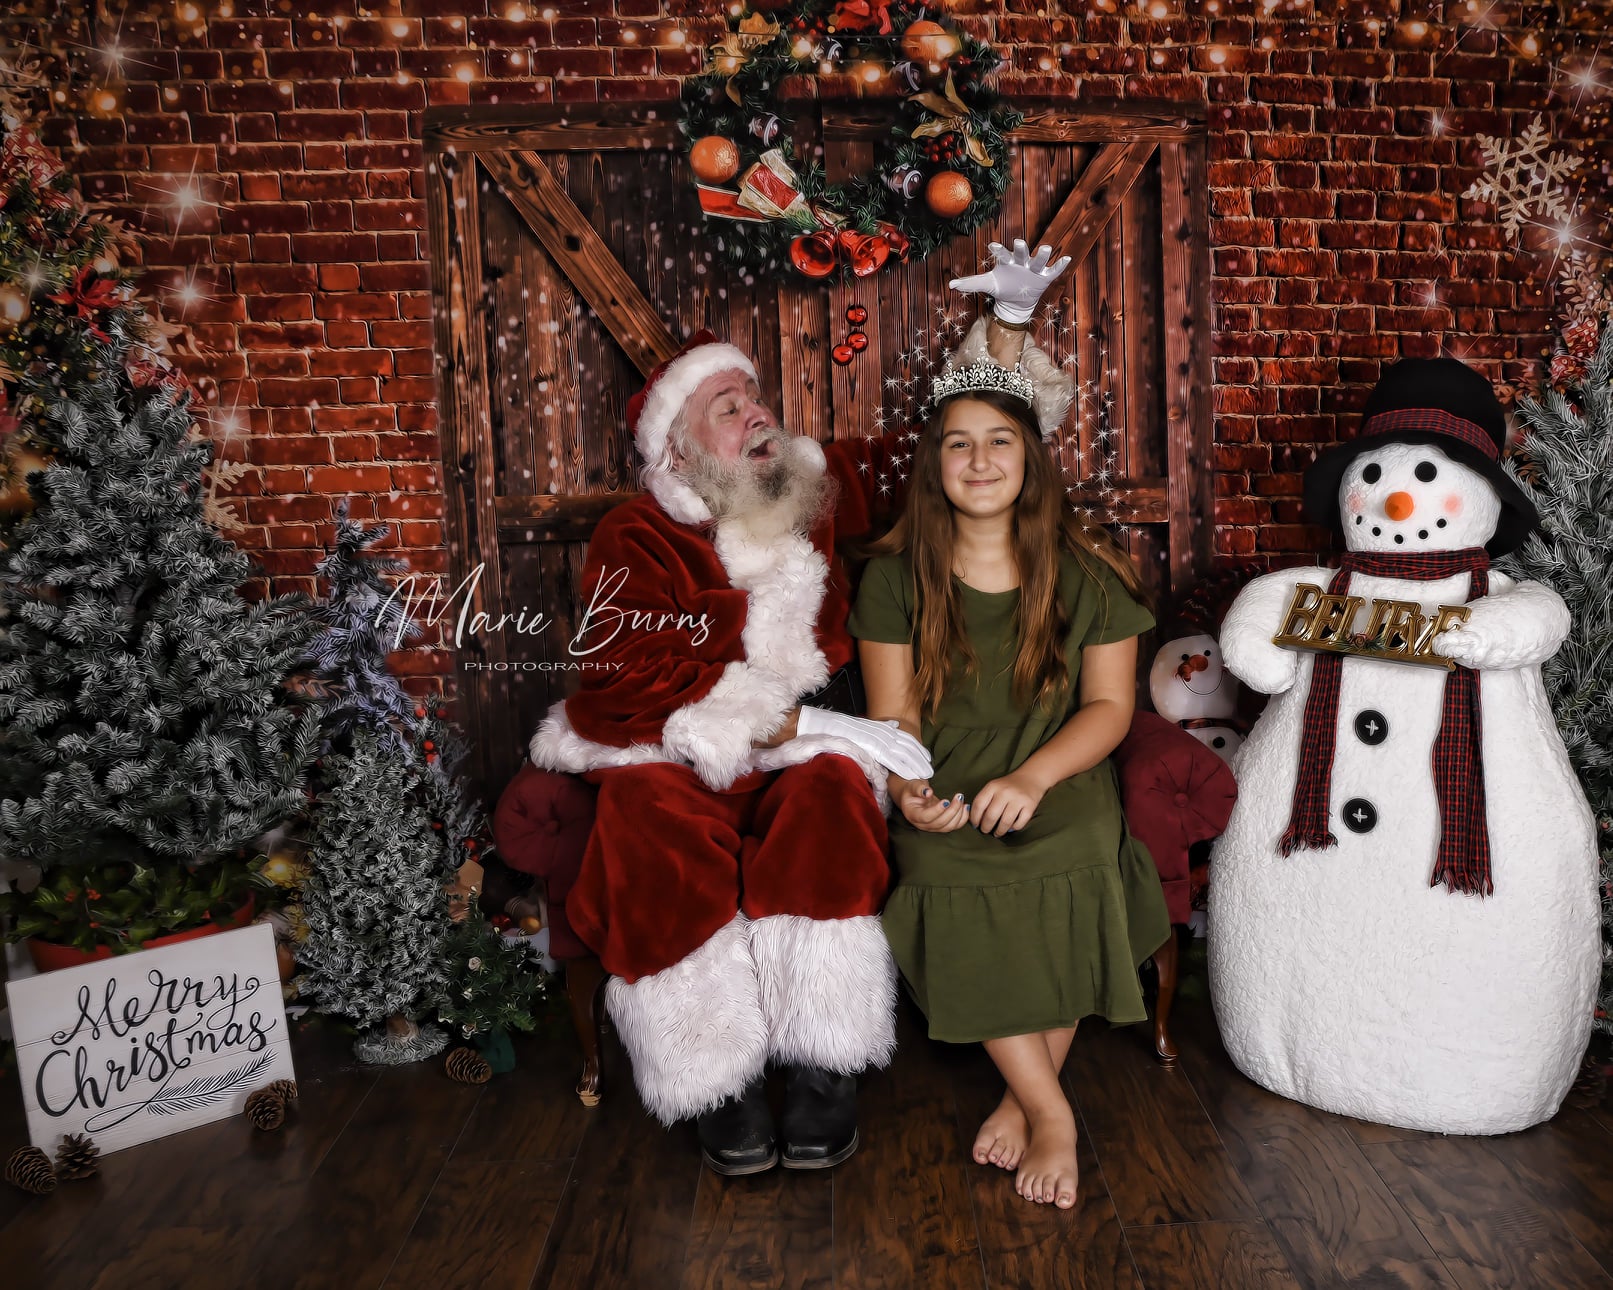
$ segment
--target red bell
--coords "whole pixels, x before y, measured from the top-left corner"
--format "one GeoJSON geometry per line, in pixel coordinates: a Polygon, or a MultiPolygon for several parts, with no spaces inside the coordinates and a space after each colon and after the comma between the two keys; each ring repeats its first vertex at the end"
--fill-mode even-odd
{"type": "Polygon", "coordinates": [[[890,255],[890,247],[880,236],[860,233],[850,229],[841,229],[838,234],[838,241],[841,249],[846,255],[855,276],[866,277],[876,273],[890,255]]]}
{"type": "Polygon", "coordinates": [[[790,247],[790,259],[797,271],[810,278],[824,278],[833,273],[836,266],[837,255],[834,235],[824,229],[814,233],[795,238],[790,247]]]}

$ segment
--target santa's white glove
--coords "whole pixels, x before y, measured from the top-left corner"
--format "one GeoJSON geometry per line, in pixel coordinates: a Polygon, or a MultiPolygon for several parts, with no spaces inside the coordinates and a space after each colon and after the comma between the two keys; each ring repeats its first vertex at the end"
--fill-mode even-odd
{"type": "Polygon", "coordinates": [[[1052,247],[1041,245],[1032,258],[1024,239],[1016,239],[1012,253],[999,243],[990,243],[989,248],[997,262],[990,271],[969,277],[952,280],[949,285],[952,289],[967,293],[986,292],[994,297],[993,314],[1004,323],[1020,326],[1030,320],[1042,295],[1070,264],[1070,257],[1064,256],[1051,263],[1052,247]]]}
{"type": "Polygon", "coordinates": [[[797,726],[798,736],[822,735],[842,738],[854,744],[888,770],[907,779],[928,779],[934,771],[928,752],[919,741],[902,730],[896,721],[881,721],[852,717],[833,711],[805,706],[800,709],[797,726]]]}

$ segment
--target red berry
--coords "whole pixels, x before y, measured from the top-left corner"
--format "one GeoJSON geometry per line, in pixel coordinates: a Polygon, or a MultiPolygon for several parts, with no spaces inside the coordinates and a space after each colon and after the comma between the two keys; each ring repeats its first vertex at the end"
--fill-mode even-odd
{"type": "Polygon", "coordinates": [[[465,841],[465,848],[470,851],[474,851],[478,849],[478,843],[476,839],[470,838],[465,841]]]}
{"type": "Polygon", "coordinates": [[[424,718],[427,714],[427,710],[422,706],[417,706],[414,711],[414,715],[418,718],[424,718]]]}
{"type": "Polygon", "coordinates": [[[428,739],[428,740],[423,741],[423,748],[428,752],[433,750],[435,746],[433,741],[428,739]]]}
{"type": "Polygon", "coordinates": [[[448,714],[446,708],[439,707],[436,711],[436,717],[439,719],[446,719],[448,714]]]}
{"type": "Polygon", "coordinates": [[[426,759],[428,763],[433,763],[438,759],[435,753],[428,752],[426,755],[426,759]]]}

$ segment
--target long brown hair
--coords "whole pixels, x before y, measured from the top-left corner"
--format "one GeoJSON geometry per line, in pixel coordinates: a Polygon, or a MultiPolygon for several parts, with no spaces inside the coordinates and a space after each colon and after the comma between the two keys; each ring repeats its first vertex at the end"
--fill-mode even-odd
{"type": "MultiPolygon", "coordinates": [[[[1098,523],[1081,519],[1066,507],[1060,476],[1024,404],[1008,394],[985,391],[958,396],[991,405],[1019,433],[1024,445],[1024,480],[1012,514],[1012,553],[1020,581],[1020,596],[1014,619],[1019,645],[1014,667],[1014,699],[1022,707],[1053,704],[1067,695],[1069,679],[1063,651],[1071,624],[1059,591],[1059,552],[1069,552],[1095,580],[1106,565],[1133,597],[1146,604],[1148,599],[1131,559],[1098,523]]],[[[915,448],[904,512],[890,532],[870,547],[872,554],[909,553],[915,584],[916,691],[922,716],[932,716],[942,700],[953,656],[961,656],[965,677],[974,675],[980,663],[967,637],[961,593],[952,577],[955,531],[952,506],[941,482],[940,452],[948,399],[936,409],[915,448]]]]}

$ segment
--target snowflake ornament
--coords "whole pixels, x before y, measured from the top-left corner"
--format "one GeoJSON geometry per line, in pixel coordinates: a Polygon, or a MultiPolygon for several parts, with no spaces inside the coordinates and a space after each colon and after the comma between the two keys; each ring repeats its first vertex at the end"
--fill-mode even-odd
{"type": "Polygon", "coordinates": [[[1582,157],[1570,151],[1549,151],[1553,141],[1542,116],[1537,115],[1520,137],[1509,141],[1481,134],[1476,137],[1485,156],[1486,173],[1464,191],[1463,197],[1491,203],[1508,237],[1515,239],[1524,223],[1534,222],[1531,217],[1566,219],[1570,216],[1565,181],[1582,163],[1582,157]]]}

